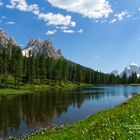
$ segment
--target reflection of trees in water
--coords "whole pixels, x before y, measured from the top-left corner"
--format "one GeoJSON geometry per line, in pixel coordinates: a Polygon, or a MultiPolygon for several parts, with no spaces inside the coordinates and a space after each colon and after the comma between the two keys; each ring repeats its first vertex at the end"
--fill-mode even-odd
{"type": "Polygon", "coordinates": [[[67,112],[69,106],[76,106],[80,108],[81,105],[84,100],[84,94],[79,94],[81,93],[75,94],[67,94],[60,90],[59,91],[49,90],[51,91],[47,91],[47,94],[41,93],[35,94],[31,94],[19,96],[14,96],[11,98],[6,97],[2,97],[1,101],[0,102],[0,131],[4,132],[6,134],[10,129],[15,128],[17,131],[19,128],[21,120],[25,121],[26,122],[28,127],[31,128],[38,124],[42,124],[45,126],[47,126],[51,124],[51,121],[54,116],[59,117],[60,117],[63,112],[67,112]]]}
{"type": "Polygon", "coordinates": [[[91,90],[83,92],[84,91],[79,89],[73,91],[65,92],[61,90],[48,90],[47,93],[42,93],[28,94],[19,96],[15,96],[1,97],[0,104],[0,131],[4,132],[6,135],[8,131],[10,132],[13,128],[17,130],[19,130],[20,124],[21,126],[21,121],[25,122],[29,129],[30,128],[35,128],[39,126],[45,127],[51,125],[52,118],[55,117],[60,117],[63,112],[67,112],[69,107],[71,106],[80,108],[84,100],[94,100],[98,101],[106,97],[113,96],[117,96],[118,93],[106,92],[108,91],[104,92],[101,89],[101,93],[98,91],[91,92],[91,90]]]}
{"type": "Polygon", "coordinates": [[[11,99],[7,98],[8,97],[3,97],[3,98],[0,102],[0,130],[1,130],[6,133],[7,133],[9,128],[13,128],[18,129],[20,121],[20,116],[19,114],[20,110],[19,105],[20,107],[20,102],[19,100],[15,100],[15,98],[11,99]]]}

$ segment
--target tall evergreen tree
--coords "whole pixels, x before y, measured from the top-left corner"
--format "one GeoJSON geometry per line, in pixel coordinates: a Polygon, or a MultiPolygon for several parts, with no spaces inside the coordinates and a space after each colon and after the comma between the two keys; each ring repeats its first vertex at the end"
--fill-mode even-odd
{"type": "Polygon", "coordinates": [[[126,74],[125,71],[122,77],[122,82],[121,80],[122,84],[127,84],[128,83],[128,79],[126,74]]]}
{"type": "Polygon", "coordinates": [[[46,59],[45,54],[41,53],[43,54],[40,54],[39,59],[39,67],[40,75],[40,79],[41,83],[45,83],[44,82],[46,78],[46,59]]]}

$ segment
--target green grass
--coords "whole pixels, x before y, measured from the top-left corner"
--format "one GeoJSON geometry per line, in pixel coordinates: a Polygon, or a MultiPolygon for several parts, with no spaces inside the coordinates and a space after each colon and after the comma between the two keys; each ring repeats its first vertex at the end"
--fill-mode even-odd
{"type": "Polygon", "coordinates": [[[25,90],[21,89],[23,90],[19,89],[21,90],[11,89],[0,89],[0,95],[17,95],[31,93],[31,91],[29,90],[25,90]]]}
{"type": "Polygon", "coordinates": [[[35,84],[37,85],[33,84],[34,85],[27,84],[19,87],[19,89],[5,88],[0,89],[0,95],[11,95],[9,94],[13,95],[29,93],[32,93],[36,91],[45,91],[51,88],[59,88],[68,89],[72,89],[78,87],[87,86],[91,86],[90,84],[86,84],[82,83],[81,84],[69,82],[62,82],[54,81],[56,82],[52,81],[48,81],[50,82],[47,84],[37,84],[39,85],[35,84]]]}
{"type": "Polygon", "coordinates": [[[140,86],[140,84],[130,84],[130,86],[140,86]]]}
{"type": "Polygon", "coordinates": [[[57,82],[59,81],[53,82],[52,81],[47,84],[40,84],[34,85],[36,84],[30,85],[25,85],[20,87],[21,89],[35,91],[39,91],[43,90],[41,91],[47,90],[53,88],[58,88],[69,89],[74,88],[82,85],[80,84],[81,85],[70,82],[57,82]]]}
{"type": "Polygon", "coordinates": [[[24,137],[25,139],[34,140],[139,140],[140,138],[140,95],[136,95],[138,96],[135,96],[131,99],[121,105],[109,110],[100,112],[87,118],[86,119],[75,124],[70,126],[60,127],[55,127],[48,129],[44,129],[39,131],[35,134],[28,136],[24,137]]]}

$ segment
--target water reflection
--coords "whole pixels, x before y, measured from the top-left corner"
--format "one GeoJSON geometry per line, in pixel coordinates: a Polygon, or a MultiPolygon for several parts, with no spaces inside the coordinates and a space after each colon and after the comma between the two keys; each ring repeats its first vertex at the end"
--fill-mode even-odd
{"type": "Polygon", "coordinates": [[[58,90],[53,89],[45,92],[36,93],[17,96],[1,96],[0,99],[0,137],[5,138],[10,135],[15,136],[19,136],[24,133],[33,132],[37,129],[43,127],[51,126],[53,124],[60,124],[73,123],[82,119],[98,111],[109,108],[113,107],[116,105],[121,103],[128,98],[139,92],[140,92],[140,87],[131,87],[129,86],[125,87],[121,86],[117,87],[109,86],[103,86],[101,87],[88,87],[84,89],[78,89],[71,91],[64,91],[60,89],[58,90]]]}

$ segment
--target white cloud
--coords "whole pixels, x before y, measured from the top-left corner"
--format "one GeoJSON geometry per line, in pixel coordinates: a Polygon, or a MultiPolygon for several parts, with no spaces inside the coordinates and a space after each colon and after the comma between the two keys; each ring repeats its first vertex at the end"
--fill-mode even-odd
{"type": "Polygon", "coordinates": [[[124,10],[126,11],[121,11],[121,12],[114,15],[115,18],[110,21],[109,23],[113,23],[117,21],[122,21],[126,16],[126,18],[130,18],[131,16],[128,11],[124,10]]]}
{"type": "Polygon", "coordinates": [[[71,24],[72,27],[75,27],[76,26],[76,22],[72,21],[71,24]]]}
{"type": "Polygon", "coordinates": [[[121,12],[116,14],[115,17],[119,20],[123,20],[125,16],[129,16],[128,17],[130,16],[128,12],[129,11],[121,11],[121,12]]]}
{"type": "Polygon", "coordinates": [[[66,16],[60,14],[46,13],[48,14],[40,13],[38,14],[38,18],[44,20],[46,22],[47,22],[48,25],[61,25],[68,26],[72,26],[73,22],[72,20],[71,22],[71,16],[68,15],[66,16]]]}
{"type": "Polygon", "coordinates": [[[81,29],[76,32],[80,33],[83,33],[83,29],[81,29]]]}
{"type": "Polygon", "coordinates": [[[113,19],[108,23],[113,23],[117,21],[116,17],[115,19],[113,19]]]}
{"type": "Polygon", "coordinates": [[[64,33],[71,33],[71,34],[75,32],[76,31],[70,30],[63,30],[64,33]]]}
{"type": "Polygon", "coordinates": [[[129,14],[128,13],[127,18],[131,18],[133,16],[129,14]]]}
{"type": "Polygon", "coordinates": [[[10,0],[10,4],[9,4],[5,7],[13,9],[15,8],[21,11],[27,12],[31,12],[39,18],[37,19],[40,19],[46,22],[47,22],[48,25],[56,25],[54,26],[58,25],[69,26],[74,27],[76,26],[76,22],[72,21],[71,16],[68,15],[66,16],[63,15],[58,13],[59,14],[48,13],[44,13],[40,12],[40,9],[38,5],[37,4],[33,4],[29,5],[27,4],[26,0],[10,0]]]}
{"type": "Polygon", "coordinates": [[[105,18],[108,17],[108,16],[112,11],[111,7],[108,0],[48,0],[53,6],[59,8],[64,9],[68,11],[77,13],[83,15],[85,17],[96,19],[99,19],[105,17],[105,18]]]}
{"type": "Polygon", "coordinates": [[[7,22],[6,23],[6,24],[10,24],[11,25],[15,24],[15,22],[11,21],[7,22]]]}
{"type": "Polygon", "coordinates": [[[65,30],[69,28],[68,26],[59,26],[61,27],[57,26],[56,29],[58,29],[65,30]]]}
{"type": "Polygon", "coordinates": [[[99,23],[99,20],[95,20],[96,23],[99,23]]]}
{"type": "Polygon", "coordinates": [[[34,13],[34,14],[39,12],[39,6],[37,4],[33,4],[29,5],[27,4],[26,0],[10,0],[10,4],[6,5],[7,9],[8,8],[14,9],[15,8],[21,11],[26,11],[26,12],[30,11],[34,13]]]}
{"type": "Polygon", "coordinates": [[[57,26],[56,29],[60,29],[62,32],[67,33],[73,34],[74,33],[83,33],[83,29],[77,30],[77,31],[69,29],[69,27],[65,26],[59,26],[61,27],[57,26]]]}
{"type": "Polygon", "coordinates": [[[4,5],[3,4],[2,0],[0,0],[0,6],[4,5]]]}
{"type": "Polygon", "coordinates": [[[48,31],[47,31],[46,35],[52,35],[56,33],[58,31],[54,30],[50,30],[48,31]]]}

